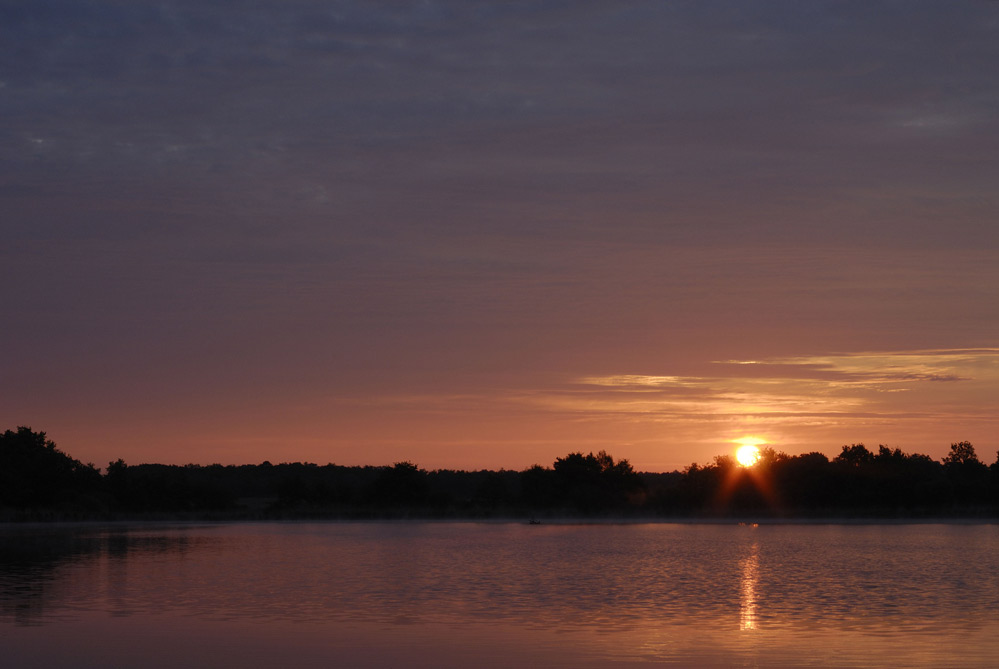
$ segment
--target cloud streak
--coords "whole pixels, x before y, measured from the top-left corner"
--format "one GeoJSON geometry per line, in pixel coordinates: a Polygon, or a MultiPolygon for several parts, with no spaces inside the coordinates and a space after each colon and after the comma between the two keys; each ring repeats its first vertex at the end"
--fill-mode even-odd
{"type": "MultiPolygon", "coordinates": [[[[717,361],[714,365],[731,370],[732,374],[691,377],[642,375],[620,375],[578,378],[581,395],[620,396],[630,398],[646,394],[669,395],[679,391],[696,397],[682,402],[697,409],[708,407],[708,413],[758,415],[772,413],[787,415],[817,415],[815,407],[823,407],[822,415],[854,414],[857,407],[872,407],[886,404],[879,394],[903,392],[933,392],[932,384],[941,383],[999,387],[999,348],[856,353],[750,360],[717,361]]],[[[679,401],[665,398],[662,406],[675,406],[679,401]]],[[[650,407],[656,406],[657,400],[645,400],[650,407]]],[[[624,399],[622,406],[632,404],[632,399],[624,399]]]]}
{"type": "Polygon", "coordinates": [[[913,430],[920,425],[936,437],[942,429],[967,430],[993,429],[999,422],[991,398],[999,395],[999,348],[978,348],[848,353],[753,360],[729,360],[713,363],[716,373],[693,376],[625,374],[577,378],[564,389],[553,389],[524,399],[540,409],[585,417],[586,421],[615,420],[678,428],[682,432],[694,426],[734,438],[741,433],[766,433],[780,445],[794,449],[810,443],[814,446],[818,434],[853,442],[873,433],[885,440],[889,428],[923,448],[929,445],[924,439],[913,439],[913,430]]]}

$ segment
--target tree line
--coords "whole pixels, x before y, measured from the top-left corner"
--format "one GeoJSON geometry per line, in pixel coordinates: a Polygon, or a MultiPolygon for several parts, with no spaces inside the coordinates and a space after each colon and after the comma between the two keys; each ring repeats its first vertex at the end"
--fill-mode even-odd
{"type": "Polygon", "coordinates": [[[999,514],[999,459],[990,466],[980,461],[971,442],[954,443],[942,461],[882,446],[874,453],[862,444],[846,445],[834,459],[816,452],[792,456],[766,447],[753,467],[742,467],[730,456],[717,456],[712,463],[666,473],[637,473],[626,459],[616,460],[609,454],[575,452],[556,459],[550,468],[538,465],[522,470],[425,470],[408,461],[388,466],[348,466],[295,463],[244,465],[198,465],[128,464],[119,458],[103,471],[63,453],[44,433],[21,427],[0,434],[0,520],[157,518],[277,519],[284,518],[509,518],[606,517],[693,518],[716,517],[934,517],[957,516],[994,517],[999,514]]]}

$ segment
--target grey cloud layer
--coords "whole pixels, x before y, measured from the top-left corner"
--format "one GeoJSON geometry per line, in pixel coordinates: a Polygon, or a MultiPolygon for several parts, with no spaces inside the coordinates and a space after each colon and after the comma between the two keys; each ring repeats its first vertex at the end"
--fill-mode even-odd
{"type": "Polygon", "coordinates": [[[178,3],[50,2],[8,4],[3,10],[4,162],[8,176],[32,169],[147,170],[150,176],[192,174],[234,180],[272,177],[280,170],[316,171],[336,201],[338,181],[369,183],[375,175],[404,190],[479,188],[480,198],[499,199],[536,186],[563,198],[604,182],[651,209],[663,205],[658,190],[676,198],[693,186],[733,194],[776,212],[798,197],[817,204],[815,191],[855,189],[869,182],[901,190],[899,197],[925,187],[927,200],[968,196],[959,184],[972,180],[996,134],[997,85],[989,67],[999,61],[995,8],[985,3],[555,3],[178,3]]]}

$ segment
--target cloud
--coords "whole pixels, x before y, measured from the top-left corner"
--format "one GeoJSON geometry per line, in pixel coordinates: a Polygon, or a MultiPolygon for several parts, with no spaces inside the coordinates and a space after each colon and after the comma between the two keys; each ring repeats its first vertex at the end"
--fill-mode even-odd
{"type": "Polygon", "coordinates": [[[987,398],[999,392],[999,348],[970,348],[909,351],[871,352],[791,357],[759,360],[730,360],[713,363],[730,374],[691,376],[671,376],[624,374],[574,379],[567,390],[555,390],[528,399],[546,410],[614,415],[633,415],[653,420],[714,420],[720,418],[766,419],[776,423],[812,424],[817,419],[843,424],[874,419],[928,419],[963,415],[980,419],[990,416],[987,398]],[[946,401],[952,387],[973,389],[976,398],[960,409],[946,401]],[[895,393],[908,393],[903,404],[892,398],[895,393]]]}
{"type": "Polygon", "coordinates": [[[604,387],[638,390],[645,388],[661,389],[675,387],[699,387],[705,380],[695,377],[640,375],[614,375],[616,376],[592,377],[583,377],[577,382],[584,386],[606,386],[604,387]]]}
{"type": "MultiPolygon", "coordinates": [[[[951,419],[961,416],[994,421],[987,398],[999,391],[999,349],[984,348],[835,354],[753,361],[722,361],[714,365],[732,370],[734,374],[693,376],[625,374],[574,378],[563,384],[519,390],[498,388],[488,393],[385,396],[375,402],[409,411],[431,412],[478,411],[488,405],[511,413],[551,412],[587,421],[619,420],[660,423],[765,421],[782,426],[859,425],[869,421],[951,419]],[[944,400],[952,387],[972,387],[978,399],[957,408],[944,400]],[[738,375],[746,366],[759,366],[769,372],[763,375],[738,375]],[[897,392],[910,394],[902,402],[892,398],[897,392]]],[[[337,401],[362,403],[366,400],[346,399],[337,401]]]]}
{"type": "Polygon", "coordinates": [[[739,365],[753,365],[773,373],[788,369],[829,375],[831,383],[846,385],[867,385],[930,381],[943,382],[966,381],[975,378],[964,374],[984,375],[995,379],[996,367],[999,363],[999,348],[966,348],[892,352],[875,352],[777,358],[763,361],[747,360],[719,361],[718,364],[739,365]]]}

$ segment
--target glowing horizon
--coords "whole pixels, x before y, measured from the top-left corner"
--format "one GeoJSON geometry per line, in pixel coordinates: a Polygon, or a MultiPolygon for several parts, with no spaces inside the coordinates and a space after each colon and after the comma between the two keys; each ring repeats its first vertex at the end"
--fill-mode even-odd
{"type": "MultiPolygon", "coordinates": [[[[979,349],[906,351],[812,356],[754,361],[752,365],[708,362],[707,366],[727,369],[729,375],[621,375],[549,381],[532,389],[496,389],[490,392],[331,397],[318,404],[338,421],[276,435],[272,426],[255,422],[252,438],[210,431],[177,437],[170,450],[181,454],[172,463],[206,462],[196,454],[206,448],[203,438],[212,443],[213,460],[229,464],[292,460],[345,464],[386,464],[407,459],[428,468],[523,468],[536,464],[548,465],[568,452],[605,450],[645,471],[670,471],[729,452],[729,444],[772,447],[793,454],[817,450],[833,458],[844,444],[865,443],[875,449],[880,443],[941,459],[951,443],[967,439],[975,443],[983,461],[992,462],[989,434],[999,419],[989,413],[990,391],[999,390],[999,350],[979,349]],[[966,400],[959,410],[948,408],[946,398],[959,391],[967,397],[981,397],[979,404],[966,400]],[[664,449],[682,448],[682,457],[663,458],[664,449]],[[330,456],[343,448],[354,451],[352,458],[330,456]],[[395,415],[395,425],[377,421],[381,415],[395,415]],[[364,450],[351,449],[357,443],[369,444],[364,450]],[[752,369],[752,375],[738,375],[740,369],[752,369]],[[291,449],[301,455],[283,457],[291,449]]],[[[38,422],[33,427],[44,429],[73,456],[100,464],[127,455],[108,449],[94,458],[92,447],[65,439],[57,425],[38,422]]],[[[102,431],[103,443],[114,442],[113,432],[102,431]]],[[[146,457],[142,461],[172,461],[168,458],[146,457]]]]}

